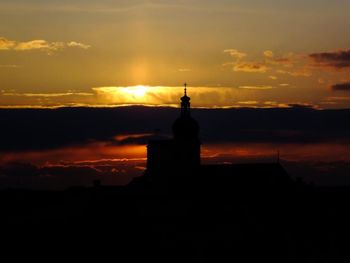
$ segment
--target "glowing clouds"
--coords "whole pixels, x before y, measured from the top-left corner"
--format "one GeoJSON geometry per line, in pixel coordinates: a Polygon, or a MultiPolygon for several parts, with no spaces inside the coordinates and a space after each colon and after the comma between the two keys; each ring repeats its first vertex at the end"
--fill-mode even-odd
{"type": "MultiPolygon", "coordinates": [[[[272,107],[264,102],[270,101],[279,86],[263,85],[246,85],[248,86],[228,87],[195,87],[189,88],[188,93],[191,98],[191,106],[195,108],[231,108],[244,106],[246,108],[246,104],[242,105],[238,102],[247,101],[254,101],[258,102],[253,107],[263,107],[261,108],[272,107]]],[[[114,106],[141,105],[152,106],[163,106],[178,107],[184,91],[184,87],[148,86],[143,86],[124,87],[97,87],[92,89],[96,94],[96,100],[99,105],[114,106]]],[[[273,106],[286,105],[286,101],[280,101],[273,106]]]]}
{"type": "Polygon", "coordinates": [[[240,89],[255,90],[270,90],[275,88],[272,86],[241,86],[240,89]]]}
{"type": "Polygon", "coordinates": [[[32,40],[25,42],[20,42],[12,40],[9,40],[3,37],[0,37],[0,50],[28,51],[37,50],[45,51],[49,54],[64,49],[68,47],[70,48],[75,47],[75,48],[88,49],[92,46],[85,44],[73,41],[67,43],[63,42],[49,42],[45,40],[40,39],[38,40],[32,40]]]}
{"type": "Polygon", "coordinates": [[[119,145],[112,142],[105,142],[102,141],[98,142],[89,143],[73,146],[47,150],[19,151],[15,153],[9,152],[2,155],[0,161],[0,165],[4,163],[22,161],[20,160],[25,160],[36,165],[54,165],[70,163],[78,164],[81,163],[93,163],[97,161],[101,162],[102,161],[110,163],[113,162],[125,162],[130,160],[135,161],[133,160],[144,161],[146,154],[146,147],[143,145],[132,144],[124,145],[119,145]]]}
{"type": "Polygon", "coordinates": [[[71,90],[66,91],[62,92],[52,93],[42,93],[18,92],[15,90],[0,90],[0,107],[3,108],[53,108],[62,107],[89,106],[93,106],[95,102],[96,94],[92,92],[83,92],[71,90]],[[1,101],[2,97],[4,99],[1,101]]]}
{"type": "MultiPolygon", "coordinates": [[[[139,85],[137,86],[115,87],[95,87],[89,92],[69,91],[58,93],[20,93],[15,90],[0,90],[0,97],[4,97],[10,103],[0,105],[1,108],[16,107],[38,108],[77,107],[81,106],[94,107],[109,107],[133,105],[158,106],[163,106],[178,107],[184,91],[182,86],[173,87],[167,86],[149,86],[139,85]]],[[[188,91],[191,98],[192,107],[197,108],[217,108],[240,107],[239,101],[250,101],[255,100],[259,102],[256,106],[265,107],[263,101],[270,100],[273,95],[273,91],[279,88],[278,86],[264,85],[244,85],[246,86],[228,87],[190,87],[188,91]]]]}
{"type": "Polygon", "coordinates": [[[243,52],[241,52],[236,49],[228,49],[224,50],[224,53],[230,54],[229,55],[237,60],[240,60],[247,56],[247,54],[243,52]]]}
{"type": "Polygon", "coordinates": [[[255,62],[247,62],[243,63],[239,63],[234,66],[233,70],[236,72],[240,72],[257,73],[265,73],[268,69],[268,67],[261,63],[255,62]]]}
{"type": "MultiPolygon", "coordinates": [[[[96,92],[98,101],[106,104],[123,105],[161,105],[168,104],[172,99],[170,94],[166,95],[165,87],[153,87],[138,85],[139,86],[123,87],[104,87],[92,88],[96,92]]],[[[170,91],[173,92],[173,90],[170,91]]]]}
{"type": "Polygon", "coordinates": [[[12,41],[2,37],[0,37],[0,50],[9,50],[13,48],[16,44],[16,42],[14,41],[12,41]]]}
{"type": "Polygon", "coordinates": [[[138,99],[142,98],[146,95],[149,88],[145,86],[139,85],[140,86],[127,87],[123,89],[123,92],[129,95],[134,98],[138,99]]]}
{"type": "Polygon", "coordinates": [[[264,56],[268,58],[273,58],[274,56],[274,55],[273,51],[269,50],[267,50],[263,52],[264,56]]]}
{"type": "MultiPolygon", "coordinates": [[[[128,87],[105,87],[93,88],[97,95],[98,101],[103,101],[103,103],[108,104],[126,105],[129,104],[160,104],[160,100],[154,99],[150,91],[151,87],[140,85],[136,86],[128,87]]],[[[152,89],[154,93],[156,88],[157,92],[160,87],[153,87],[152,89]]]]}
{"type": "Polygon", "coordinates": [[[85,50],[90,48],[92,46],[85,44],[73,41],[66,44],[68,45],[66,46],[71,47],[75,47],[85,49],[85,50]]]}
{"type": "MultiPolygon", "coordinates": [[[[137,105],[150,106],[155,106],[178,107],[180,103],[180,99],[183,95],[184,91],[184,87],[180,86],[175,87],[167,86],[151,86],[140,85],[136,86],[116,87],[96,87],[91,89],[90,92],[70,91],[59,93],[19,93],[14,90],[0,90],[0,97],[6,98],[7,104],[0,104],[0,108],[11,108],[15,107],[26,108],[48,108],[71,107],[112,107],[137,105]]],[[[308,101],[291,100],[291,98],[279,99],[277,95],[282,92],[289,92],[293,88],[289,84],[283,83],[273,85],[242,85],[235,87],[190,87],[187,92],[191,98],[191,106],[194,108],[224,108],[247,107],[246,103],[243,104],[239,102],[256,101],[255,105],[249,105],[255,108],[283,107],[290,104],[315,104],[308,101]],[[275,101],[276,105],[270,105],[265,102],[275,101]]]]}
{"type": "MultiPolygon", "coordinates": [[[[167,87],[157,86],[153,87],[147,86],[134,86],[132,87],[103,87],[93,88],[97,95],[97,100],[101,102],[101,103],[117,105],[138,105],[161,106],[178,106],[180,101],[179,99],[183,96],[183,87],[167,87]]],[[[235,106],[235,100],[242,96],[240,93],[244,93],[237,88],[221,87],[217,88],[211,87],[196,87],[189,89],[189,95],[191,96],[194,107],[231,107],[235,106]]]]}

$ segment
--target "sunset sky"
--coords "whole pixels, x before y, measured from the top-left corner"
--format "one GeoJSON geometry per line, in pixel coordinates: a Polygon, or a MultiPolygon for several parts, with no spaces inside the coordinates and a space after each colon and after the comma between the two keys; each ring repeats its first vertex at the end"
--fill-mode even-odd
{"type": "Polygon", "coordinates": [[[350,161],[350,33],[349,0],[149,0],[0,0],[0,137],[0,186],[17,186],[19,181],[26,180],[23,185],[41,188],[54,188],[83,184],[88,185],[98,177],[111,184],[124,184],[145,171],[146,143],[157,134],[170,139],[172,124],[179,115],[179,100],[183,93],[183,85],[187,81],[193,117],[199,121],[202,144],[202,162],[207,163],[218,163],[250,161],[276,161],[277,151],[292,175],[314,179],[325,184],[350,184],[350,161]],[[23,178],[23,174],[37,176],[23,178]]]}
{"type": "Polygon", "coordinates": [[[220,0],[214,1],[200,0],[146,0],[59,0],[1,0],[0,5],[0,107],[9,107],[108,106],[137,104],[154,105],[178,105],[178,98],[182,91],[182,85],[186,80],[189,84],[194,107],[288,107],[292,104],[309,105],[316,108],[350,108],[350,15],[350,2],[346,0],[312,0],[306,1],[292,0],[220,0]]]}

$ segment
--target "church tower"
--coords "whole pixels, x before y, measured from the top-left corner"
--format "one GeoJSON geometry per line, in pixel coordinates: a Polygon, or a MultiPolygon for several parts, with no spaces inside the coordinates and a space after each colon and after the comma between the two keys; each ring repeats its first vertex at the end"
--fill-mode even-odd
{"type": "Polygon", "coordinates": [[[184,95],[181,99],[181,110],[180,117],[176,119],[172,127],[173,131],[173,137],[175,142],[176,154],[179,167],[184,167],[192,170],[200,165],[200,149],[199,130],[199,126],[196,120],[191,116],[190,99],[187,95],[187,84],[185,83],[184,95]]]}
{"type": "Polygon", "coordinates": [[[147,147],[147,171],[152,174],[174,175],[177,176],[193,174],[200,166],[200,151],[199,126],[196,120],[191,115],[190,98],[187,94],[187,84],[185,84],[184,95],[181,99],[181,106],[180,115],[174,122],[172,127],[173,135],[173,139],[169,140],[154,140],[150,141],[147,147]]]}
{"type": "Polygon", "coordinates": [[[190,101],[191,99],[187,95],[187,84],[185,84],[184,95],[181,99],[181,113],[179,118],[175,120],[174,124],[173,125],[173,135],[175,140],[180,141],[185,141],[187,142],[194,141],[198,140],[199,128],[199,126],[196,120],[191,117],[190,101]]]}

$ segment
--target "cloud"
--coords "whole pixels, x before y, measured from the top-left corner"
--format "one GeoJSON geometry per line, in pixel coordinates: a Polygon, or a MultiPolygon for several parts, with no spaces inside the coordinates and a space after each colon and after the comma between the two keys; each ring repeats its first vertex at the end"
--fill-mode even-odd
{"type": "Polygon", "coordinates": [[[9,40],[3,37],[0,37],[0,50],[28,51],[37,50],[45,51],[49,54],[53,54],[51,53],[67,48],[75,47],[77,48],[86,49],[90,48],[90,45],[88,45],[81,43],[73,41],[67,43],[63,42],[49,42],[45,40],[33,40],[25,42],[20,42],[12,40],[9,40]]]}
{"type": "Polygon", "coordinates": [[[258,73],[265,73],[269,68],[265,65],[263,63],[255,62],[241,62],[243,63],[237,63],[233,68],[234,71],[237,72],[258,73]]]}
{"type": "Polygon", "coordinates": [[[276,88],[272,86],[241,86],[238,88],[242,89],[253,90],[270,90],[276,88]]]}
{"type": "MultiPolygon", "coordinates": [[[[134,86],[130,87],[97,87],[92,89],[96,92],[96,102],[102,101],[104,104],[117,105],[137,105],[160,106],[178,106],[180,102],[179,98],[183,95],[183,87],[141,86],[134,86]]],[[[193,87],[189,89],[190,96],[193,102],[192,106],[199,108],[205,107],[208,108],[214,108],[237,107],[236,101],[244,101],[251,92],[251,90],[259,90],[261,91],[275,88],[268,85],[243,85],[238,87],[193,87]]]]}
{"type": "Polygon", "coordinates": [[[268,69],[265,63],[257,62],[243,61],[243,60],[247,55],[246,53],[239,51],[236,49],[227,49],[223,51],[231,56],[236,61],[232,62],[225,63],[222,65],[227,66],[233,66],[233,71],[237,72],[256,73],[265,73],[268,69]]]}
{"type": "MultiPolygon", "coordinates": [[[[178,116],[180,110],[171,108],[129,107],[104,109],[83,108],[51,110],[0,110],[0,117],[2,124],[0,131],[0,176],[0,187],[4,187],[5,179],[16,185],[18,177],[29,185],[36,179],[38,185],[56,187],[67,187],[73,185],[90,185],[94,179],[101,179],[103,184],[109,180],[113,184],[125,184],[134,176],[142,174],[140,168],[145,164],[146,150],[145,143],[149,140],[155,127],[159,127],[163,132],[171,134],[171,125],[178,116]]],[[[264,102],[273,106],[273,109],[193,109],[192,114],[200,124],[204,155],[208,156],[207,149],[213,145],[223,145],[227,148],[219,147],[217,151],[212,150],[208,153],[223,153],[227,156],[232,157],[275,153],[274,149],[280,149],[284,157],[301,160],[305,158],[320,160],[324,158],[349,158],[350,123],[344,121],[349,115],[350,110],[317,110],[306,104],[294,104],[285,109],[277,108],[277,102],[264,102]],[[337,148],[331,148],[337,143],[337,148]]],[[[243,101],[238,102],[244,106],[260,106],[258,101],[243,101]]]]}
{"type": "Polygon", "coordinates": [[[332,85],[331,88],[334,91],[350,91],[350,84],[348,81],[347,83],[343,83],[337,84],[332,85]]]}
{"type": "MultiPolygon", "coordinates": [[[[91,185],[93,180],[101,179],[103,184],[124,184],[134,177],[142,174],[140,168],[145,164],[146,150],[145,144],[156,127],[171,135],[171,125],[179,115],[179,109],[167,108],[133,107],[103,109],[85,108],[67,108],[56,110],[0,110],[0,117],[2,125],[0,132],[0,176],[0,187],[17,186],[19,181],[25,186],[64,188],[73,185],[91,185]]],[[[343,158],[349,160],[349,141],[350,122],[344,122],[348,117],[350,110],[315,110],[312,105],[300,104],[290,105],[287,109],[276,108],[277,102],[264,102],[275,107],[271,109],[193,109],[192,114],[200,124],[204,156],[223,154],[229,159],[261,155],[274,155],[280,149],[283,157],[293,160],[325,160],[325,158],[343,158]]],[[[259,101],[239,100],[243,106],[259,106],[259,101]]]]}
{"type": "Polygon", "coordinates": [[[311,104],[305,103],[291,103],[293,104],[288,104],[289,107],[299,109],[317,109],[317,106],[311,104]]]}
{"type": "Polygon", "coordinates": [[[75,42],[74,41],[67,43],[67,46],[70,47],[76,47],[84,49],[88,49],[92,46],[86,44],[75,42]]]}
{"type": "Polygon", "coordinates": [[[151,140],[156,140],[169,139],[169,137],[165,135],[158,134],[157,130],[153,133],[137,134],[122,134],[118,135],[115,137],[116,143],[116,145],[126,145],[130,144],[141,145],[145,145],[151,140]]]}
{"type": "Polygon", "coordinates": [[[293,70],[277,70],[276,73],[281,74],[288,75],[294,77],[308,77],[312,76],[312,72],[309,68],[305,67],[303,68],[301,68],[293,70]]]}
{"type": "Polygon", "coordinates": [[[35,50],[39,50],[56,51],[65,47],[65,44],[61,42],[56,42],[50,43],[44,40],[31,40],[33,41],[24,42],[20,42],[15,45],[14,50],[22,51],[35,50]]]}
{"type": "MultiPolygon", "coordinates": [[[[281,56],[276,56],[273,51],[269,50],[264,51],[263,54],[264,57],[253,61],[248,61],[244,59],[247,55],[247,54],[239,51],[235,49],[228,49],[224,51],[224,52],[229,54],[236,60],[232,62],[228,62],[223,64],[225,66],[233,66],[233,70],[237,72],[260,73],[265,73],[268,71],[275,71],[282,68],[291,68],[298,64],[303,63],[303,56],[294,54],[295,53],[289,53],[285,55],[281,56]]],[[[299,65],[300,68],[303,65],[299,65]]]]}
{"type": "Polygon", "coordinates": [[[291,52],[290,53],[280,56],[274,56],[276,55],[270,56],[265,55],[266,59],[267,60],[265,60],[267,64],[280,66],[287,67],[292,67],[296,64],[297,64],[303,61],[303,56],[295,54],[291,52]]]}
{"type": "MultiPolygon", "coordinates": [[[[70,90],[54,93],[49,93],[19,92],[16,90],[0,90],[0,95],[3,99],[0,103],[0,108],[46,108],[73,107],[117,107],[135,105],[158,106],[179,107],[180,99],[183,95],[183,86],[149,86],[137,85],[139,86],[119,87],[96,87],[86,92],[70,90]]],[[[237,107],[236,102],[250,100],[257,95],[252,95],[252,90],[260,90],[262,94],[264,90],[268,90],[279,86],[264,83],[251,85],[249,83],[236,87],[227,87],[223,86],[217,87],[189,87],[189,93],[193,102],[192,106],[195,108],[220,108],[237,107]]]]}
{"type": "Polygon", "coordinates": [[[313,53],[308,56],[310,57],[313,62],[313,66],[324,68],[328,68],[338,70],[344,69],[350,67],[350,49],[346,50],[340,50],[331,52],[313,53]]]}
{"type": "Polygon", "coordinates": [[[6,92],[7,91],[3,92],[2,91],[1,95],[6,96],[25,97],[41,97],[45,98],[56,97],[75,96],[94,96],[94,94],[92,93],[78,92],[74,92],[56,93],[24,93],[6,92]]]}
{"type": "Polygon", "coordinates": [[[264,56],[268,58],[273,58],[274,57],[274,53],[270,50],[267,50],[263,52],[264,56]]]}
{"type": "MultiPolygon", "coordinates": [[[[4,152],[24,151],[20,154],[12,153],[7,162],[19,157],[34,163],[43,161],[43,155],[39,155],[34,151],[44,151],[46,160],[58,162],[66,160],[74,161],[119,158],[128,158],[143,157],[146,149],[143,145],[150,139],[155,137],[154,130],[159,129],[159,134],[171,135],[171,126],[173,122],[179,115],[179,109],[173,108],[140,107],[102,108],[68,108],[53,110],[0,110],[0,118],[2,122],[2,128],[0,132],[0,143],[1,161],[4,160],[4,152]]],[[[316,110],[313,105],[304,103],[290,104],[288,109],[276,108],[279,102],[265,101],[266,105],[276,107],[272,109],[193,109],[192,114],[200,123],[203,141],[210,142],[218,142],[222,140],[237,142],[272,142],[281,141],[308,142],[331,141],[344,139],[349,140],[350,123],[343,120],[347,118],[350,110],[316,110]],[[282,136],[284,131],[294,131],[297,136],[287,137],[282,136]],[[276,136],[277,132],[281,136],[276,136]]],[[[240,100],[239,103],[259,106],[259,101],[240,100]]]]}
{"type": "Polygon", "coordinates": [[[0,38],[0,50],[9,50],[13,48],[14,46],[15,48],[16,43],[15,41],[11,41],[5,38],[1,37],[0,38]]]}
{"type": "Polygon", "coordinates": [[[267,60],[266,63],[270,65],[280,66],[286,68],[290,68],[294,67],[294,64],[298,62],[286,57],[278,57],[280,58],[275,58],[267,60]]]}
{"type": "Polygon", "coordinates": [[[247,105],[256,105],[260,102],[256,101],[239,101],[238,104],[247,105]]]}
{"type": "Polygon", "coordinates": [[[44,93],[18,92],[15,90],[0,90],[0,98],[2,98],[0,104],[0,108],[48,108],[73,107],[93,106],[97,95],[93,91],[89,92],[85,92],[70,90],[61,92],[53,93],[44,93]]]}
{"type": "Polygon", "coordinates": [[[223,53],[227,53],[234,58],[237,58],[235,59],[240,60],[247,56],[247,54],[243,52],[238,51],[237,49],[227,49],[223,51],[225,52],[223,53]]]}
{"type": "Polygon", "coordinates": [[[246,53],[243,53],[235,49],[232,49],[224,51],[229,54],[237,60],[223,64],[225,66],[232,66],[233,71],[237,72],[256,73],[266,73],[268,72],[272,74],[268,77],[273,80],[278,80],[276,74],[281,74],[288,75],[294,77],[308,77],[312,76],[312,68],[308,65],[304,55],[296,54],[291,52],[283,55],[277,56],[273,51],[269,50],[264,51],[263,54],[264,57],[254,61],[248,61],[244,59],[247,55],[246,53]]]}

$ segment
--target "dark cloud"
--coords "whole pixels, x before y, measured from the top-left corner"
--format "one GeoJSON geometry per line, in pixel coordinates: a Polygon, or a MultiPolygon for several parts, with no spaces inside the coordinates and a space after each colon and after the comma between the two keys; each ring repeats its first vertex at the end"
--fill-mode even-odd
{"type": "Polygon", "coordinates": [[[336,84],[331,86],[332,90],[335,91],[350,91],[350,83],[339,83],[341,84],[336,84]]]}
{"type": "Polygon", "coordinates": [[[40,174],[40,169],[34,165],[33,164],[18,162],[10,162],[0,166],[0,175],[5,176],[12,176],[16,177],[20,176],[31,177],[39,176],[40,174]]]}
{"type": "Polygon", "coordinates": [[[141,145],[145,145],[151,140],[162,140],[171,138],[172,137],[160,134],[159,135],[157,129],[156,131],[155,129],[154,134],[145,134],[133,135],[129,135],[119,136],[119,139],[117,135],[116,141],[110,142],[109,146],[110,145],[128,145],[132,144],[141,145]]]}
{"type": "MultiPolygon", "coordinates": [[[[116,159],[97,161],[93,159],[81,159],[77,162],[66,158],[64,163],[58,157],[56,161],[46,164],[44,159],[41,166],[25,163],[30,161],[20,157],[26,151],[34,151],[42,153],[42,158],[46,159],[45,150],[66,147],[70,145],[83,145],[101,141],[108,145],[124,147],[125,145],[146,144],[149,139],[161,138],[165,135],[171,136],[171,128],[174,121],[179,115],[179,109],[171,108],[139,107],[122,107],[120,108],[66,108],[51,110],[22,110],[4,109],[0,110],[0,162],[7,159],[2,158],[8,154],[16,153],[20,162],[4,163],[0,169],[0,187],[17,187],[18,183],[27,187],[47,189],[58,188],[63,189],[73,185],[91,185],[94,180],[98,179],[107,184],[119,185],[128,183],[133,177],[141,175],[145,160],[123,162],[116,159]]],[[[258,143],[263,143],[269,145],[279,145],[290,144],[300,146],[322,143],[339,143],[343,145],[350,142],[350,123],[343,120],[350,119],[350,110],[318,110],[309,105],[294,104],[287,108],[255,109],[251,108],[231,109],[193,109],[192,114],[200,124],[201,130],[200,135],[203,145],[227,144],[231,143],[243,145],[258,143]]],[[[334,170],[323,172],[330,174],[340,174],[345,169],[334,170]]],[[[313,174],[317,174],[317,169],[313,169],[313,174]]],[[[308,173],[308,168],[302,168],[308,173]]]]}
{"type": "MultiPolygon", "coordinates": [[[[179,116],[179,110],[174,108],[134,107],[122,107],[105,109],[85,108],[66,108],[51,110],[18,110],[4,109],[0,110],[0,152],[52,149],[98,141],[106,141],[114,145],[137,144],[146,144],[148,140],[154,138],[153,132],[157,130],[157,134],[166,135],[171,135],[171,128],[174,121],[179,116]],[[123,135],[120,140],[115,139],[117,135],[123,135]],[[142,135],[144,136],[132,136],[133,134],[142,135]]],[[[350,110],[317,110],[308,105],[293,105],[289,108],[253,109],[193,109],[192,114],[198,121],[201,127],[201,138],[203,143],[216,142],[281,142],[285,143],[292,142],[296,143],[329,141],[350,139],[350,123],[343,120],[350,118],[350,110]]]]}
{"type": "Polygon", "coordinates": [[[176,117],[178,111],[166,109],[162,110],[143,107],[121,107],[112,109],[74,108],[64,108],[52,110],[22,109],[15,110],[5,109],[0,109],[0,121],[1,125],[0,134],[0,151],[35,150],[40,150],[58,148],[78,144],[82,144],[93,141],[113,141],[115,136],[119,134],[129,134],[152,133],[156,128],[171,127],[172,122],[176,117]]]}
{"type": "Polygon", "coordinates": [[[311,109],[315,108],[315,106],[311,104],[299,104],[296,103],[292,104],[288,104],[288,106],[292,108],[303,109],[307,109],[307,108],[311,109]]]}
{"type": "Polygon", "coordinates": [[[313,61],[315,65],[315,66],[332,68],[335,69],[342,69],[350,67],[350,49],[348,50],[341,50],[332,52],[314,53],[309,55],[309,56],[313,61]]]}

